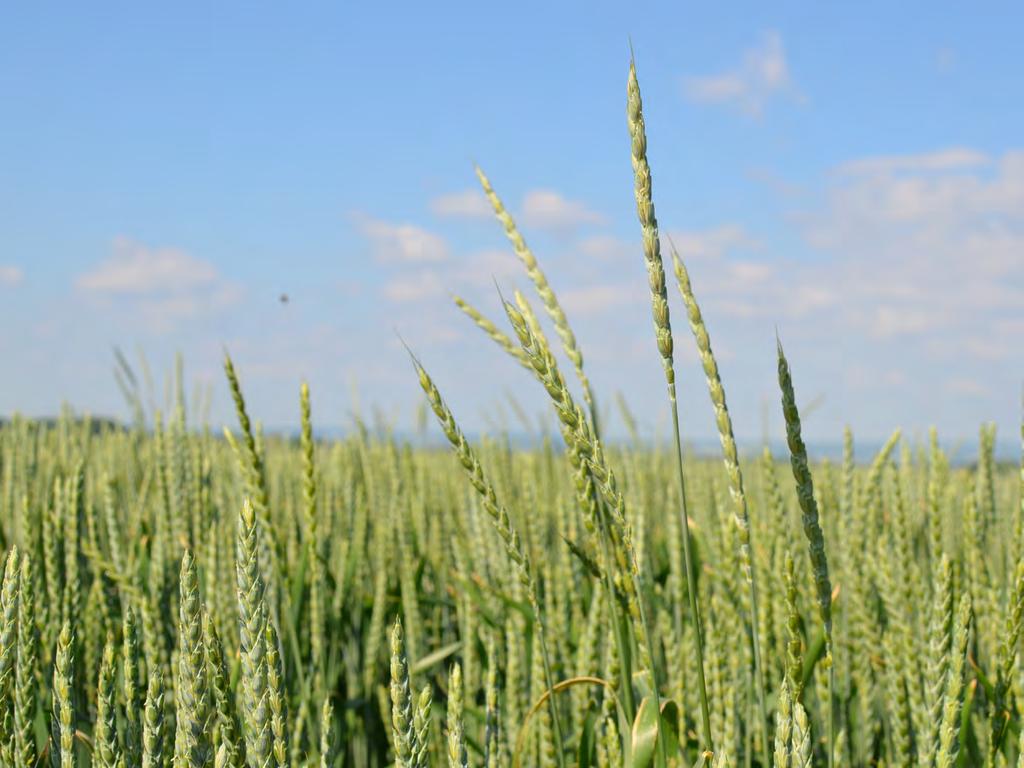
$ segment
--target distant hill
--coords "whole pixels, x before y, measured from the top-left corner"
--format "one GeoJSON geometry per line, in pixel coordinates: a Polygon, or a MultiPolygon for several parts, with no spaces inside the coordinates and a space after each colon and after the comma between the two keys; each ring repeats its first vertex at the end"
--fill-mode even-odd
{"type": "MultiPolygon", "coordinates": [[[[106,431],[113,430],[127,431],[131,428],[116,418],[99,416],[85,417],[75,416],[70,420],[77,426],[87,422],[91,424],[91,433],[96,434],[106,431]]],[[[30,418],[22,417],[22,420],[48,428],[55,428],[60,421],[60,417],[46,417],[30,418]]],[[[0,429],[12,423],[12,418],[0,416],[0,429]]]]}

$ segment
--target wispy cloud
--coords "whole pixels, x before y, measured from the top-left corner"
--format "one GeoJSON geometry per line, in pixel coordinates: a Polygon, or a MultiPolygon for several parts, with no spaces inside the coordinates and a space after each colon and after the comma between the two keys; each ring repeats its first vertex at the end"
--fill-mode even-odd
{"type": "Polygon", "coordinates": [[[493,216],[493,209],[484,194],[480,190],[471,189],[460,192],[447,194],[439,196],[433,199],[430,204],[431,209],[436,215],[446,217],[475,218],[488,218],[493,216]]]}
{"type": "MultiPolygon", "coordinates": [[[[804,300],[790,293],[776,266],[759,257],[764,246],[739,224],[731,223],[704,230],[676,230],[664,235],[662,244],[670,284],[674,282],[668,255],[673,243],[693,274],[699,275],[701,300],[725,314],[745,317],[770,314],[783,304],[788,312],[802,312],[815,304],[814,300],[804,300]]],[[[641,245],[638,241],[622,240],[606,233],[577,240],[572,250],[586,260],[598,260],[602,263],[594,269],[585,270],[579,277],[585,282],[560,292],[563,303],[571,313],[593,315],[605,313],[631,303],[643,305],[648,299],[641,245]],[[592,275],[601,275],[600,281],[587,283],[592,275]]]]}
{"type": "Polygon", "coordinates": [[[783,259],[766,252],[766,246],[738,223],[729,223],[705,230],[675,231],[665,236],[666,253],[673,242],[692,276],[694,288],[703,306],[711,312],[735,319],[761,319],[775,321],[785,318],[800,318],[834,304],[834,291],[826,280],[812,279],[791,260],[783,259]],[[805,276],[796,280],[793,275],[805,276]]]}
{"type": "Polygon", "coordinates": [[[851,327],[880,339],[913,336],[936,341],[930,346],[938,356],[954,351],[979,359],[990,359],[1011,345],[1011,336],[1000,321],[1024,303],[1024,152],[1011,151],[996,159],[968,148],[953,148],[920,155],[863,158],[840,166],[825,185],[823,207],[803,214],[797,220],[809,245],[831,259],[805,271],[807,279],[822,285],[841,285],[835,308],[851,327]]]}
{"type": "Polygon", "coordinates": [[[581,202],[568,199],[556,191],[548,189],[538,189],[527,192],[522,204],[522,217],[525,225],[563,233],[571,232],[583,225],[603,223],[604,218],[581,202]]]}
{"type": "Polygon", "coordinates": [[[125,236],[118,236],[113,242],[111,255],[76,279],[75,286],[83,294],[109,307],[126,309],[141,316],[152,331],[163,332],[170,330],[178,320],[196,317],[212,311],[223,309],[237,302],[242,290],[235,284],[223,278],[213,264],[174,247],[153,247],[125,236]]]}
{"type": "Polygon", "coordinates": [[[987,154],[973,149],[962,147],[952,147],[928,153],[901,155],[887,155],[861,158],[840,165],[836,172],[843,175],[866,175],[889,174],[901,172],[936,172],[973,169],[989,164],[990,159],[987,154]]]}
{"type": "Polygon", "coordinates": [[[691,76],[684,79],[684,94],[689,100],[700,103],[717,104],[732,107],[752,116],[760,116],[771,99],[781,95],[799,96],[799,92],[792,80],[781,36],[775,30],[765,33],[761,42],[744,54],[741,62],[734,68],[725,72],[702,76],[691,76]]]}
{"type": "MultiPolygon", "coordinates": [[[[559,192],[551,189],[533,189],[524,194],[519,211],[521,222],[524,226],[542,229],[562,234],[571,234],[582,226],[590,224],[600,224],[605,221],[604,217],[580,201],[568,199],[559,192]]],[[[478,190],[469,189],[461,192],[447,194],[436,197],[430,201],[430,208],[435,215],[448,218],[487,219],[494,217],[493,209],[484,194],[478,190]]]]}
{"type": "MultiPolygon", "coordinates": [[[[963,295],[964,289],[993,276],[1007,274],[1020,265],[1024,233],[1024,152],[1010,151],[1001,157],[990,171],[978,163],[971,169],[963,162],[949,162],[949,158],[971,158],[970,151],[958,150],[886,161],[874,158],[845,165],[865,169],[849,178],[841,178],[827,188],[825,208],[804,218],[806,236],[815,247],[848,253],[852,248],[880,254],[870,259],[888,262],[891,270],[905,264],[905,269],[929,281],[974,276],[967,286],[961,285],[956,295],[963,295]]],[[[924,285],[915,287],[907,280],[907,289],[920,292],[924,285]]],[[[889,291],[893,283],[886,279],[889,291]]]]}
{"type": "Polygon", "coordinates": [[[443,237],[418,226],[407,223],[393,223],[356,213],[353,217],[359,230],[372,246],[374,258],[381,263],[433,263],[445,261],[449,255],[449,247],[443,237]]]}
{"type": "Polygon", "coordinates": [[[100,294],[146,294],[185,291],[209,285],[217,280],[218,274],[214,266],[208,262],[195,258],[181,249],[170,247],[151,247],[124,236],[120,236],[114,240],[111,256],[89,271],[79,276],[76,282],[77,287],[85,291],[100,294]]]}
{"type": "MultiPolygon", "coordinates": [[[[661,245],[667,262],[673,244],[687,262],[695,260],[716,260],[737,252],[751,252],[761,250],[764,246],[739,223],[729,223],[702,230],[671,230],[663,234],[661,245]]],[[[579,239],[575,249],[584,256],[608,262],[632,262],[642,264],[643,254],[641,241],[628,241],[606,234],[599,234],[579,239]]],[[[757,264],[757,269],[765,268],[764,264],[757,264]]]]}
{"type": "Polygon", "coordinates": [[[756,249],[759,245],[758,241],[748,233],[742,225],[732,223],[705,230],[682,230],[669,232],[666,238],[668,248],[674,244],[683,259],[717,259],[735,249],[756,249]]]}
{"type": "Polygon", "coordinates": [[[24,274],[22,269],[13,265],[0,265],[0,286],[13,286],[18,284],[22,281],[24,274]]]}
{"type": "Polygon", "coordinates": [[[444,297],[447,291],[446,287],[441,277],[435,271],[424,271],[411,275],[398,275],[383,286],[383,293],[386,299],[396,303],[406,303],[417,302],[429,299],[438,299],[444,297]]]}
{"type": "Polygon", "coordinates": [[[583,287],[572,288],[562,292],[561,302],[567,312],[574,316],[584,316],[604,313],[628,304],[636,305],[648,298],[640,285],[617,283],[597,284],[583,287]]]}
{"type": "Polygon", "coordinates": [[[947,391],[958,396],[979,397],[989,394],[989,388],[979,381],[972,378],[952,378],[947,381],[945,386],[947,391]]]}
{"type": "Polygon", "coordinates": [[[595,259],[604,262],[615,262],[624,260],[631,257],[642,258],[642,252],[640,242],[629,243],[609,234],[599,234],[582,238],[577,245],[577,250],[588,259],[595,259]]]}
{"type": "Polygon", "coordinates": [[[1010,359],[1014,349],[1009,340],[1019,338],[1019,334],[1005,334],[998,329],[999,323],[995,323],[996,331],[990,336],[969,338],[964,340],[964,348],[971,356],[980,360],[993,361],[1000,361],[1010,359]]]}
{"type": "Polygon", "coordinates": [[[942,313],[937,310],[888,304],[884,304],[872,308],[868,315],[868,329],[873,336],[884,338],[922,334],[937,330],[946,324],[942,313]]]}
{"type": "Polygon", "coordinates": [[[495,280],[502,284],[523,276],[523,267],[510,250],[487,249],[464,253],[453,253],[450,259],[442,263],[421,266],[413,271],[404,269],[393,275],[382,285],[381,296],[394,304],[417,306],[423,308],[431,305],[447,307],[449,294],[457,294],[468,300],[474,301],[483,296],[493,297],[495,293],[495,280]]]}

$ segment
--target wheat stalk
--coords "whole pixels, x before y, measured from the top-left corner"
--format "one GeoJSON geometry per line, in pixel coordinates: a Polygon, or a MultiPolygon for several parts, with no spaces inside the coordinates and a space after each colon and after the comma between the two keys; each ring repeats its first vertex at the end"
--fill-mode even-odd
{"type": "MultiPolygon", "coordinates": [[[[544,638],[544,624],[529,556],[524,549],[519,535],[512,525],[508,512],[498,501],[493,487],[487,479],[481,465],[433,381],[419,362],[413,357],[420,384],[446,436],[505,546],[506,553],[517,571],[519,582],[525,590],[533,613],[536,630],[541,638],[540,645],[544,658],[544,671],[546,683],[549,690],[554,686],[547,644],[544,638]]],[[[562,733],[558,711],[553,699],[550,699],[550,709],[558,744],[557,755],[560,768],[564,763],[562,733]]]]}
{"type": "Polygon", "coordinates": [[[782,407],[786,427],[791,466],[796,486],[797,496],[802,515],[802,525],[806,539],[815,580],[817,600],[825,638],[825,662],[829,670],[829,717],[828,721],[829,741],[828,757],[830,768],[833,764],[835,737],[834,707],[835,687],[835,672],[832,657],[832,592],[823,532],[820,526],[817,503],[814,496],[814,489],[805,446],[801,434],[801,426],[789,367],[781,343],[777,339],[778,377],[782,398],[782,407]]]}
{"type": "MultiPolygon", "coordinates": [[[[673,265],[678,287],[686,308],[689,322],[699,353],[715,415],[733,507],[733,518],[739,539],[740,563],[750,591],[750,623],[753,630],[751,634],[758,702],[762,719],[766,723],[768,718],[761,650],[758,629],[760,625],[758,591],[750,548],[750,523],[747,501],[735,438],[717,363],[712,350],[710,339],[701,311],[694,295],[689,275],[684,263],[673,245],[672,250],[673,265]]],[[[769,755],[767,729],[761,729],[763,755],[769,755]]]]}
{"type": "Polygon", "coordinates": [[[631,58],[627,89],[627,119],[631,141],[631,157],[634,175],[634,192],[638,217],[641,227],[643,251],[647,270],[656,343],[662,362],[672,414],[674,441],[680,497],[680,524],[684,548],[684,563],[691,620],[695,628],[695,642],[698,659],[697,667],[705,748],[710,752],[714,752],[704,666],[703,631],[693,569],[688,515],[674,371],[673,344],[663,262],[661,257],[659,232],[652,195],[651,171],[647,158],[647,139],[640,91],[634,62],[631,58]]]}

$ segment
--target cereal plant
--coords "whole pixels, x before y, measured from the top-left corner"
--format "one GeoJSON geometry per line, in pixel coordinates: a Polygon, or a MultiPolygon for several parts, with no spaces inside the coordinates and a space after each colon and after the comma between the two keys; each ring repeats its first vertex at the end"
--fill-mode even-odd
{"type": "Polygon", "coordinates": [[[699,293],[674,246],[671,272],[706,380],[722,449],[721,460],[685,452],[676,392],[676,337],[655,209],[639,80],[629,65],[626,124],[641,240],[635,267],[648,275],[658,365],[664,373],[674,429],[671,445],[607,442],[581,349],[554,287],[487,176],[477,168],[480,182],[537,295],[510,292],[498,320],[456,297],[457,308],[520,364],[521,386],[542,389],[561,437],[517,450],[501,435],[470,440],[458,422],[459,404],[444,399],[444,362],[410,357],[410,392],[417,381],[446,438],[443,447],[417,447],[364,427],[332,442],[317,437],[314,391],[296,381],[297,439],[265,432],[245,401],[244,374],[227,355],[223,367],[238,422],[219,431],[189,420],[181,386],[169,414],[146,413],[128,362],[119,356],[117,374],[133,411],[131,428],[65,414],[52,425],[15,417],[0,428],[0,766],[191,768],[621,766],[1024,766],[1023,669],[1019,656],[1024,600],[1024,469],[996,462],[994,427],[982,426],[976,462],[954,463],[933,433],[925,446],[894,435],[875,456],[856,456],[853,432],[846,430],[842,463],[817,462],[803,442],[798,402],[801,362],[777,350],[777,378],[788,454],[743,455],[738,446],[699,293]],[[546,334],[536,301],[558,337],[546,334]]]}

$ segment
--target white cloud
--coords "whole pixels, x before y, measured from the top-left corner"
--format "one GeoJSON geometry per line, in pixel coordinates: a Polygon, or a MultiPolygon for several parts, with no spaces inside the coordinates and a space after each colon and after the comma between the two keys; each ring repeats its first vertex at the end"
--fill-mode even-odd
{"type": "MultiPolygon", "coordinates": [[[[588,208],[583,202],[568,199],[558,192],[550,189],[536,189],[525,193],[521,208],[521,217],[523,225],[565,233],[570,232],[585,224],[598,224],[604,222],[604,217],[588,208]]],[[[480,190],[471,190],[443,195],[433,199],[430,204],[432,212],[441,217],[489,219],[494,216],[494,211],[486,197],[480,190]]]]}
{"type": "Polygon", "coordinates": [[[480,218],[488,218],[494,215],[494,211],[486,197],[480,190],[471,189],[461,192],[442,195],[431,200],[431,210],[437,215],[447,217],[480,218]]]}
{"type": "Polygon", "coordinates": [[[853,362],[847,366],[843,374],[846,382],[853,390],[883,390],[890,391],[894,388],[903,387],[909,383],[909,378],[904,370],[865,364],[865,362],[853,362]]]}
{"type": "MultiPolygon", "coordinates": [[[[688,265],[695,260],[714,261],[737,251],[759,251],[762,247],[761,243],[738,224],[727,224],[704,230],[673,230],[662,233],[662,252],[668,269],[673,244],[688,265]]],[[[636,261],[642,263],[643,255],[641,240],[628,241],[606,234],[600,234],[579,239],[574,248],[585,257],[610,262],[636,261]]],[[[737,277],[746,278],[769,268],[763,262],[736,262],[735,268],[737,277]]]]}
{"type": "Polygon", "coordinates": [[[666,254],[670,254],[673,243],[681,256],[688,265],[693,259],[719,259],[729,251],[740,248],[756,250],[759,246],[757,240],[750,236],[743,227],[737,224],[727,224],[712,229],[697,231],[673,231],[664,235],[662,247],[666,254]]]}
{"type": "Polygon", "coordinates": [[[634,286],[620,283],[598,284],[582,287],[572,288],[561,292],[560,300],[570,317],[599,314],[624,305],[635,305],[650,298],[642,291],[633,290],[634,286]]]}
{"type": "MultiPolygon", "coordinates": [[[[669,291],[674,303],[677,293],[670,255],[673,242],[687,267],[696,296],[706,315],[722,318],[775,322],[786,319],[802,319],[815,313],[834,312],[839,305],[842,288],[836,262],[814,265],[771,254],[764,243],[736,222],[702,230],[680,230],[663,233],[662,249],[669,291]]],[[[620,305],[648,301],[641,243],[601,235],[579,240],[573,248],[585,265],[589,258],[604,262],[582,270],[574,287],[560,290],[559,294],[570,313],[595,315],[617,309],[620,305]],[[628,270],[617,283],[608,282],[609,272],[620,273],[623,268],[628,270]],[[596,269],[604,276],[601,283],[585,284],[596,269]]]]}
{"type": "Polygon", "coordinates": [[[78,277],[75,283],[77,289],[106,308],[123,308],[141,319],[151,331],[164,332],[171,330],[178,321],[224,309],[236,303],[241,297],[240,287],[224,279],[213,264],[173,247],[153,247],[124,236],[118,236],[113,243],[111,256],[78,277]]]}
{"type": "Polygon", "coordinates": [[[901,172],[945,171],[961,169],[973,169],[987,164],[991,161],[987,154],[969,148],[955,147],[933,152],[907,155],[892,155],[868,157],[859,159],[842,164],[838,169],[838,173],[846,175],[885,174],[901,172]]]}
{"type": "Polygon", "coordinates": [[[817,244],[832,246],[840,240],[856,242],[863,237],[865,227],[872,233],[893,224],[922,233],[955,232],[958,240],[984,238],[980,252],[989,252],[994,244],[1005,257],[1016,259],[1018,253],[1006,254],[1007,244],[1015,251],[1016,237],[998,243],[998,237],[1024,223],[1024,152],[1010,151],[994,163],[969,165],[950,161],[957,156],[966,161],[970,150],[955,150],[903,158],[899,160],[871,158],[846,164],[840,168],[859,168],[862,172],[843,174],[828,188],[828,213],[811,233],[817,244]]]}
{"type": "MultiPolygon", "coordinates": [[[[1012,354],[1012,348],[1008,342],[997,341],[993,338],[969,338],[964,341],[964,349],[972,356],[980,360],[993,361],[1008,360],[1012,354]]],[[[1009,338],[1009,333],[1004,338],[1009,338]]]]}
{"type": "Polygon", "coordinates": [[[956,147],[919,155],[872,157],[846,163],[830,176],[823,192],[824,206],[796,218],[809,245],[829,258],[793,275],[795,284],[835,286],[836,311],[848,329],[863,331],[876,339],[895,338],[915,335],[928,340],[924,348],[936,357],[955,353],[981,360],[1001,359],[1014,337],[1001,320],[1024,303],[1024,152],[1011,151],[996,159],[969,148],[956,147]]]}
{"type": "Polygon", "coordinates": [[[767,167],[755,167],[748,170],[745,175],[749,179],[765,187],[779,198],[797,199],[806,192],[803,185],[795,183],[787,179],[777,170],[767,167]]]}
{"type": "Polygon", "coordinates": [[[472,252],[451,262],[451,271],[446,277],[453,286],[474,286],[492,293],[495,280],[502,282],[509,279],[515,279],[524,276],[524,268],[512,250],[513,249],[486,249],[472,252]]]}
{"type": "Polygon", "coordinates": [[[522,205],[522,216],[524,224],[529,226],[564,232],[573,230],[584,224],[600,224],[604,218],[581,202],[567,199],[557,192],[549,189],[538,189],[527,192],[522,205]]]}
{"type": "MultiPolygon", "coordinates": [[[[454,324],[453,319],[443,320],[429,317],[420,319],[410,331],[410,342],[416,349],[420,343],[447,345],[463,340],[465,336],[461,326],[454,324]]],[[[384,375],[393,376],[393,371],[388,371],[384,375]]],[[[397,346],[402,343],[396,339],[393,343],[397,346]]]]}
{"type": "Polygon", "coordinates": [[[385,298],[396,303],[408,303],[443,297],[446,293],[446,288],[441,278],[437,273],[428,271],[412,275],[403,275],[395,278],[385,284],[383,291],[385,298]]]}
{"type": "Polygon", "coordinates": [[[406,223],[398,224],[391,223],[360,214],[354,217],[360,232],[371,242],[375,259],[383,263],[433,263],[445,261],[449,255],[449,248],[443,237],[415,225],[406,223]]]}
{"type": "Polygon", "coordinates": [[[382,295],[394,304],[447,305],[449,294],[457,294],[470,301],[481,295],[496,296],[495,281],[504,286],[524,276],[523,267],[510,250],[485,249],[455,256],[441,264],[411,272],[406,269],[395,275],[383,285],[382,295]]]}
{"type": "MultiPolygon", "coordinates": [[[[704,230],[679,230],[663,234],[662,248],[670,294],[677,293],[670,255],[673,242],[689,270],[698,299],[703,307],[724,315],[743,318],[760,317],[801,316],[831,301],[831,292],[810,287],[795,289],[785,277],[786,270],[755,255],[763,251],[763,245],[739,224],[730,223],[704,230]]],[[[604,274],[611,268],[626,267],[637,281],[638,290],[627,280],[612,284],[582,285],[559,293],[567,308],[578,313],[597,314],[627,303],[648,301],[641,243],[599,235],[580,240],[574,249],[585,259],[601,260],[604,274]]]]}
{"type": "Polygon", "coordinates": [[[641,246],[639,242],[629,243],[610,235],[600,234],[584,238],[579,241],[576,248],[582,255],[589,259],[594,259],[611,262],[624,260],[634,256],[641,256],[641,246]]]}
{"type": "Polygon", "coordinates": [[[942,313],[924,309],[913,308],[902,306],[883,305],[874,308],[869,328],[872,334],[878,337],[885,338],[896,336],[923,334],[937,330],[945,324],[942,313]]]}
{"type": "Polygon", "coordinates": [[[695,102],[731,106],[753,116],[760,115],[771,98],[782,94],[799,95],[791,77],[781,37],[776,31],[769,31],[764,35],[760,44],[745,53],[741,62],[736,68],[719,74],[686,77],[684,81],[684,92],[687,98],[695,102]]]}
{"type": "Polygon", "coordinates": [[[733,262],[729,267],[729,271],[732,278],[737,282],[752,286],[760,285],[766,282],[774,273],[774,268],[769,264],[761,262],[741,261],[733,262]]]}
{"type": "Polygon", "coordinates": [[[177,248],[165,247],[154,248],[120,235],[114,242],[112,255],[94,268],[79,277],[76,282],[77,287],[85,291],[100,294],[132,294],[136,295],[185,291],[211,285],[217,281],[218,275],[214,266],[208,262],[198,259],[177,248]]]}
{"type": "Polygon", "coordinates": [[[24,274],[21,268],[13,265],[0,265],[0,286],[13,286],[18,284],[22,281],[24,274]]]}
{"type": "Polygon", "coordinates": [[[984,384],[973,378],[952,378],[947,381],[945,386],[948,392],[954,395],[979,397],[989,394],[989,389],[984,384]]]}

